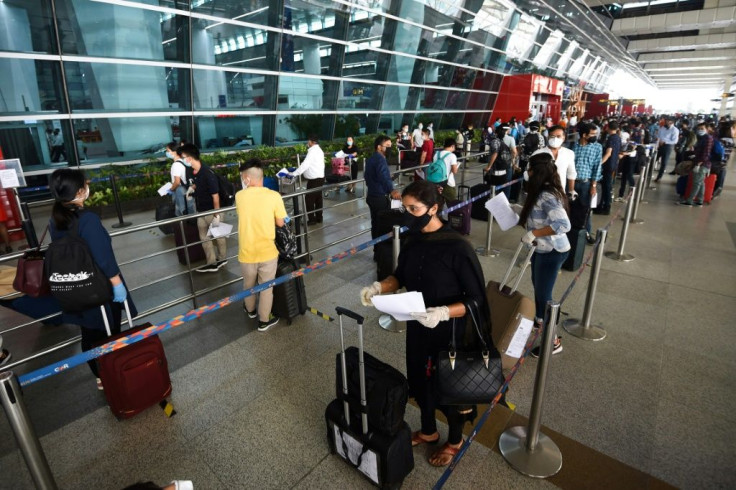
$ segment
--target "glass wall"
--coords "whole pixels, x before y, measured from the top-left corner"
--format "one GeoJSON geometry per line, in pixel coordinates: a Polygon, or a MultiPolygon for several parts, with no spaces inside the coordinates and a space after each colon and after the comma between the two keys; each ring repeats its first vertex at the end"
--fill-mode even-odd
{"type": "Polygon", "coordinates": [[[587,81],[586,90],[603,89],[605,71],[619,66],[612,45],[598,34],[588,40],[564,18],[569,17],[579,24],[587,21],[570,5],[559,13],[536,2],[512,2],[508,0],[205,0],[1,0],[0,7],[0,128],[0,148],[6,158],[21,158],[25,168],[40,169],[63,165],[132,161],[159,155],[165,143],[175,138],[194,142],[206,151],[299,142],[315,131],[322,139],[383,131],[391,134],[402,125],[432,120],[436,129],[452,129],[470,122],[481,128],[489,119],[504,74],[535,72],[575,82],[587,81]]]}

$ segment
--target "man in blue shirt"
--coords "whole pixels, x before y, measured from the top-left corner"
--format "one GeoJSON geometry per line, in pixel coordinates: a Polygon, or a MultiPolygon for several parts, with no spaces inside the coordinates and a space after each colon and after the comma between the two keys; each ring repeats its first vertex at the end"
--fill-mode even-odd
{"type": "Polygon", "coordinates": [[[378,231],[377,220],[379,212],[390,209],[390,199],[400,199],[401,196],[398,190],[394,190],[393,185],[386,158],[386,154],[391,145],[391,140],[388,136],[380,135],[374,140],[374,154],[365,161],[364,177],[367,190],[366,200],[369,207],[371,219],[371,237],[376,239],[378,231]]]}
{"type": "Polygon", "coordinates": [[[591,227],[590,213],[589,212],[592,198],[596,195],[596,184],[601,178],[601,173],[602,147],[597,141],[598,128],[594,125],[582,122],[577,126],[580,137],[579,142],[575,144],[573,149],[575,156],[575,166],[577,175],[574,188],[581,205],[588,209],[585,226],[587,233],[587,237],[588,243],[594,243],[595,239],[590,235],[591,227]]]}
{"type": "Polygon", "coordinates": [[[601,192],[599,204],[594,211],[595,214],[602,214],[606,215],[610,214],[610,210],[612,195],[613,178],[616,174],[622,143],[621,138],[618,133],[619,126],[617,121],[611,120],[608,126],[608,137],[606,141],[604,155],[603,153],[601,166],[602,170],[601,187],[601,192]]]}
{"type": "Polygon", "coordinates": [[[673,119],[670,117],[666,119],[665,126],[660,128],[657,135],[658,143],[658,149],[661,159],[657,177],[656,177],[655,182],[657,182],[661,179],[663,175],[670,156],[679,139],[679,131],[677,127],[675,127],[673,119]]]}

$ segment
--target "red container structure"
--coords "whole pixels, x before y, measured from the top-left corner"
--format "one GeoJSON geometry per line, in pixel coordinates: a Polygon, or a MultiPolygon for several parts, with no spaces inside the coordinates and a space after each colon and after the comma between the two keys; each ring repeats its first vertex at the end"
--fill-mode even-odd
{"type": "Polygon", "coordinates": [[[500,116],[503,121],[507,121],[512,117],[522,121],[527,119],[530,113],[534,115],[535,119],[542,120],[550,116],[555,123],[561,118],[562,98],[565,83],[556,79],[534,74],[526,74],[522,75],[512,75],[504,77],[492,112],[491,123],[500,116]]]}

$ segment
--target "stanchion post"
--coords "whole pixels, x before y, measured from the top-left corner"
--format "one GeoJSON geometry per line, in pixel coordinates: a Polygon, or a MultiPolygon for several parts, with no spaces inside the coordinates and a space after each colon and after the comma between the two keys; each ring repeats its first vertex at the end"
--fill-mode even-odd
{"type": "MultiPolygon", "coordinates": [[[[389,314],[384,314],[379,317],[379,325],[384,329],[393,332],[400,333],[404,331],[406,327],[406,323],[404,322],[395,321],[389,314]]],[[[398,262],[400,250],[400,232],[401,228],[398,224],[393,227],[392,250],[392,269],[395,270],[398,266],[398,262]]]]}
{"type": "MultiPolygon", "coordinates": [[[[493,217],[490,211],[487,211],[488,215],[486,241],[485,247],[480,247],[475,250],[480,255],[488,257],[495,257],[499,255],[500,251],[492,248],[491,243],[492,239],[493,217]]],[[[494,185],[491,190],[491,198],[495,197],[496,193],[496,189],[494,185]]]]}
{"type": "Polygon", "coordinates": [[[640,204],[646,204],[649,202],[645,198],[645,194],[648,187],[647,183],[649,178],[650,170],[650,165],[648,161],[642,169],[641,172],[644,176],[644,177],[640,184],[642,188],[640,195],[640,201],[639,199],[640,204]]]}
{"type": "Polygon", "coordinates": [[[562,468],[562,455],[559,449],[552,439],[540,432],[544,394],[555,334],[556,322],[560,306],[558,302],[549,301],[547,307],[547,325],[543,333],[543,337],[540,357],[538,362],[532,402],[529,418],[528,427],[517,426],[506,430],[499,439],[499,449],[506,462],[516,470],[525,475],[537,478],[544,478],[554,475],[562,468]]]}
{"type": "Polygon", "coordinates": [[[602,262],[603,252],[607,236],[607,230],[604,228],[600,228],[597,233],[598,245],[593,260],[592,269],[588,284],[582,320],[572,318],[564,321],[562,325],[565,330],[570,334],[581,339],[594,341],[603,340],[606,336],[606,332],[602,327],[591,325],[592,310],[594,303],[598,280],[602,262]]]}
{"type": "Polygon", "coordinates": [[[631,197],[633,200],[633,209],[631,218],[629,223],[636,224],[643,224],[645,221],[637,217],[642,193],[645,181],[643,180],[645,176],[644,176],[643,172],[640,173],[636,191],[631,197]]]}
{"type": "Polygon", "coordinates": [[[0,390],[0,400],[8,418],[12,430],[35,485],[37,489],[48,490],[56,490],[57,486],[39,441],[32,426],[25,406],[17,379],[11,370],[0,374],[0,382],[3,386],[0,390]]]}
{"type": "Polygon", "coordinates": [[[652,153],[649,164],[650,169],[649,170],[647,181],[647,185],[648,189],[652,190],[656,190],[656,186],[652,186],[652,178],[657,157],[658,157],[658,151],[656,147],[652,149],[652,153]]]}
{"type": "Polygon", "coordinates": [[[617,252],[610,251],[605,253],[606,257],[622,262],[634,261],[635,257],[629,254],[624,254],[624,249],[627,236],[637,189],[632,187],[627,205],[625,217],[623,223],[621,235],[617,252]]]}
{"type": "Polygon", "coordinates": [[[195,293],[195,289],[193,277],[188,243],[184,228],[184,222],[182,219],[178,224],[184,246],[183,250],[187,267],[190,289],[192,297],[193,308],[198,308],[198,303],[197,298],[195,293]]]}
{"type": "Polygon", "coordinates": [[[119,222],[112,225],[112,228],[122,228],[127,227],[133,224],[130,222],[125,222],[123,219],[122,211],[116,181],[116,176],[111,174],[109,178],[114,199],[116,211],[118,218],[119,222]]]}
{"type": "Polygon", "coordinates": [[[301,203],[304,211],[303,212],[301,218],[303,218],[304,230],[304,238],[306,257],[306,264],[311,266],[311,254],[309,245],[308,232],[308,217],[307,212],[306,199],[305,194],[301,194],[301,203]]]}

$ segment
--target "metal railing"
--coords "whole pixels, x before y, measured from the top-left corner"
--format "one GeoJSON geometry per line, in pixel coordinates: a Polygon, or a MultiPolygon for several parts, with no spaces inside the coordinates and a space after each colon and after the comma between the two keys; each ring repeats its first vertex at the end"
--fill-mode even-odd
{"type": "MultiPolygon", "coordinates": [[[[198,298],[243,281],[240,277],[223,281],[211,286],[199,289],[195,288],[193,276],[194,269],[189,258],[189,247],[214,239],[187,242],[183,231],[184,221],[219,213],[235,212],[235,205],[230,207],[156,221],[114,230],[109,233],[112,239],[136,233],[147,232],[160,226],[171,225],[179,227],[183,238],[184,244],[132,258],[118,263],[121,268],[183,250],[185,255],[187,264],[183,270],[148,281],[129,288],[130,293],[146,288],[152,287],[182,276],[188,276],[189,293],[139,313],[136,319],[152,315],[190,301],[195,308],[198,306],[198,298]]],[[[305,230],[294,234],[303,241],[302,251],[294,258],[310,263],[313,254],[327,250],[339,244],[351,241],[370,232],[368,228],[314,247],[310,247],[309,235],[316,232],[368,216],[367,212],[325,224],[319,227],[308,228],[307,222],[307,213],[304,201],[307,194],[314,192],[328,192],[350,184],[365,184],[365,179],[359,178],[308,189],[300,190],[282,196],[284,201],[301,202],[300,210],[291,216],[296,228],[305,230]]],[[[82,336],[75,336],[5,365],[0,370],[5,371],[66,348],[78,342],[82,336]]],[[[57,312],[43,317],[11,326],[0,331],[0,335],[18,330],[40,323],[58,316],[61,312],[57,312]]],[[[323,206],[320,211],[328,211],[352,203],[358,203],[365,200],[365,196],[357,196],[352,199],[344,200],[327,207],[323,206]]],[[[414,167],[401,169],[391,173],[392,178],[427,167],[428,163],[414,167]]],[[[22,256],[24,252],[17,252],[0,257],[0,265],[16,260],[22,256]]],[[[457,158],[467,164],[469,160],[485,154],[481,152],[457,158]]],[[[18,295],[7,295],[0,299],[13,299],[18,295]]],[[[238,232],[234,230],[228,237],[237,236],[238,232]]],[[[49,204],[55,201],[42,201],[42,204],[49,204]]],[[[225,257],[229,260],[237,257],[237,255],[225,257]]],[[[485,164],[473,166],[476,170],[485,164]]],[[[42,206],[37,202],[34,207],[42,206]]],[[[458,185],[463,185],[464,180],[458,185]]]]}

